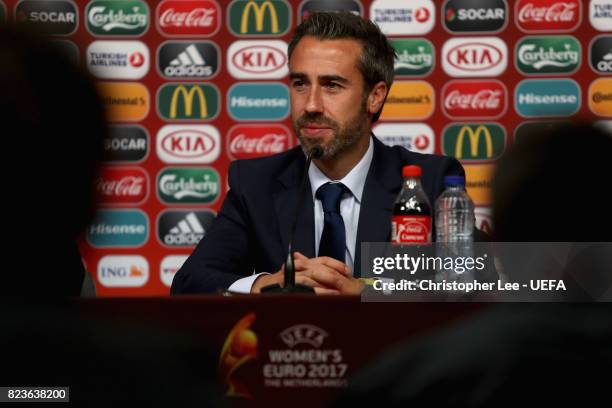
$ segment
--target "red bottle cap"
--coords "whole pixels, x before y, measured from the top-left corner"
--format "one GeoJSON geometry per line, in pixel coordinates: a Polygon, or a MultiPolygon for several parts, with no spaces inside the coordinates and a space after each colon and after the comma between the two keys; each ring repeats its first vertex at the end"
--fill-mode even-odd
{"type": "Polygon", "coordinates": [[[404,166],[403,169],[403,177],[421,177],[422,173],[421,167],[419,166],[414,165],[410,165],[408,166],[404,166]]]}

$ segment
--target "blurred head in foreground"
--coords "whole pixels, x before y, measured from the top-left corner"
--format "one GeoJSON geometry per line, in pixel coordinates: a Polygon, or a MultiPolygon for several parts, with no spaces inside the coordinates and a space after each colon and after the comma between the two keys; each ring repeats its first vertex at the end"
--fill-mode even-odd
{"type": "Polygon", "coordinates": [[[78,294],[84,273],[76,246],[76,237],[89,220],[93,212],[93,184],[98,162],[101,157],[103,139],[107,131],[103,109],[94,86],[88,75],[75,66],[55,43],[17,29],[4,27],[0,29],[0,121],[4,134],[2,139],[5,155],[3,166],[5,195],[2,203],[7,206],[2,217],[7,231],[11,231],[11,246],[10,273],[6,273],[10,283],[3,285],[7,294],[30,294],[67,295],[78,294]]]}
{"type": "Polygon", "coordinates": [[[493,186],[493,218],[495,241],[577,242],[581,241],[604,242],[609,241],[612,228],[612,215],[609,211],[609,204],[604,197],[612,175],[610,160],[612,156],[612,137],[603,130],[586,123],[564,123],[521,136],[498,163],[493,186]]]}

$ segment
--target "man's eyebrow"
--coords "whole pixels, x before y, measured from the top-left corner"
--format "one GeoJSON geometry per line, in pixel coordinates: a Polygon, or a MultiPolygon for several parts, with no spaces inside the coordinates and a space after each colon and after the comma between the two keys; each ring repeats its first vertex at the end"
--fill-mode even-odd
{"type": "MultiPolygon", "coordinates": [[[[349,83],[350,81],[344,77],[337,75],[323,75],[318,77],[319,82],[320,81],[334,81],[342,83],[349,83]]],[[[290,79],[306,79],[307,75],[303,73],[299,72],[293,72],[295,73],[290,73],[289,78],[290,79]]]]}

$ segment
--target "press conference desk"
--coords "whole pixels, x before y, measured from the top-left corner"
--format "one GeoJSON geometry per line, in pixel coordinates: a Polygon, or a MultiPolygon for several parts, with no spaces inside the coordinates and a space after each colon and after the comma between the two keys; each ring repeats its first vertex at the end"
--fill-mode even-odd
{"type": "Polygon", "coordinates": [[[483,308],[482,304],[460,303],[362,303],[359,298],[339,296],[267,296],[193,296],[166,298],[114,298],[78,300],[80,312],[86,317],[138,323],[188,333],[208,348],[219,362],[217,368],[221,387],[224,393],[234,396],[229,399],[231,405],[281,403],[315,406],[323,406],[331,402],[346,385],[352,374],[383,351],[397,343],[459,320],[477,312],[483,308]]]}

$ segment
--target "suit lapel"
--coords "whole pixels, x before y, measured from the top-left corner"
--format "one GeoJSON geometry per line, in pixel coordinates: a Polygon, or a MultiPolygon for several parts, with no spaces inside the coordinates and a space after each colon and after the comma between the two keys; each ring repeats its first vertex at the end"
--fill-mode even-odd
{"type": "Polygon", "coordinates": [[[392,207],[402,184],[401,169],[401,161],[394,155],[390,153],[390,149],[373,136],[374,150],[372,162],[365,183],[360,210],[355,253],[354,276],[361,277],[361,242],[388,242],[390,239],[392,207]]]}
{"type": "MultiPolygon", "coordinates": [[[[290,239],[291,228],[294,220],[298,197],[300,193],[300,185],[305,159],[300,150],[298,158],[292,162],[292,164],[277,178],[280,185],[279,189],[273,196],[273,200],[279,227],[279,232],[281,239],[283,256],[285,256],[290,239]]],[[[314,257],[316,252],[314,246],[314,209],[310,185],[308,180],[303,202],[300,206],[293,246],[294,251],[298,251],[309,257],[314,257]]]]}

